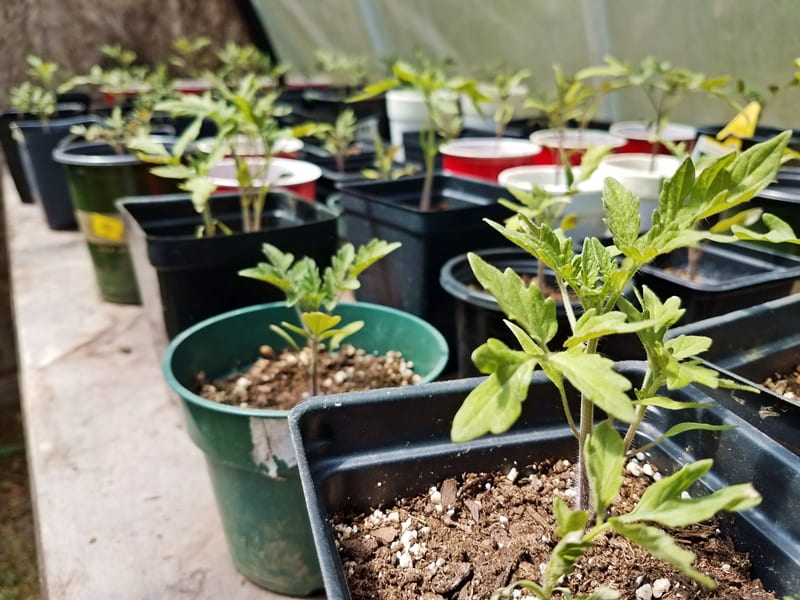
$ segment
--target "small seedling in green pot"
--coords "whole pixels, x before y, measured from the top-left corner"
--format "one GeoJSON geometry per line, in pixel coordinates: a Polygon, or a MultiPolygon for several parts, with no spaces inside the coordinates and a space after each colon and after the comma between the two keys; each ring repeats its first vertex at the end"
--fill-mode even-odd
{"type": "Polygon", "coordinates": [[[335,350],[346,337],[361,329],[364,325],[363,320],[342,324],[341,317],[334,314],[337,305],[343,293],[353,292],[359,288],[358,276],[367,268],[399,247],[400,243],[389,243],[374,239],[356,249],[349,243],[342,246],[321,275],[315,260],[306,257],[295,260],[293,254],[285,253],[270,244],[263,244],[263,252],[268,261],[238,272],[243,276],[263,281],[277,287],[285,294],[287,305],[296,309],[300,326],[283,321],[279,326],[274,324],[269,327],[282,337],[292,348],[299,350],[300,346],[292,335],[298,336],[310,350],[310,362],[308,370],[310,395],[317,395],[319,388],[318,374],[319,354],[326,344],[329,350],[335,350]]]}
{"type": "MultiPolygon", "coordinates": [[[[711,460],[702,460],[685,466],[649,486],[631,512],[613,513],[608,510],[621,488],[624,463],[631,454],[643,452],[667,438],[689,430],[717,430],[725,428],[700,422],[681,422],[650,443],[634,448],[634,437],[650,406],[673,410],[702,406],[692,402],[677,402],[664,395],[661,388],[678,389],[693,383],[713,387],[738,387],[694,358],[711,345],[708,337],[685,335],[670,339],[667,334],[684,312],[677,297],[660,300],[649,288],[632,286],[633,274],[656,257],[709,239],[727,244],[742,240],[800,243],[790,226],[768,213],[761,217],[767,233],[758,233],[741,225],[733,225],[727,235],[697,228],[700,221],[746,204],[773,180],[782,162],[790,131],[742,152],[719,158],[698,174],[688,158],[663,187],[651,229],[640,234],[638,200],[612,178],[605,181],[603,205],[613,243],[605,246],[598,238],[586,238],[579,252],[562,231],[520,216],[521,230],[490,222],[497,231],[550,267],[564,298],[574,295],[583,310],[580,316],[565,302],[570,331],[561,348],[550,347],[559,327],[554,302],[510,269],[502,272],[471,253],[468,259],[480,284],[494,295],[520,347],[514,348],[492,338],[473,352],[474,364],[488,377],[469,394],[455,416],[450,434],[454,441],[464,441],[489,433],[503,433],[518,419],[535,369],[541,369],[560,394],[567,422],[578,443],[574,507],[559,499],[553,501],[559,539],[539,581],[520,581],[498,591],[494,598],[510,598],[515,587],[524,587],[543,600],[561,591],[563,597],[571,597],[559,583],[599,535],[613,532],[642,547],[704,586],[713,587],[714,581],[693,566],[694,554],[678,545],[663,528],[681,527],[707,520],[721,510],[738,511],[758,505],[760,496],[750,484],[733,485],[704,496],[685,497],[684,492],[711,469],[711,460]],[[634,333],[646,357],[647,370],[641,382],[633,382],[614,370],[615,362],[597,352],[604,336],[634,333]],[[580,418],[574,420],[569,409],[568,385],[580,394],[580,418]],[[633,297],[622,293],[633,288],[633,297]]],[[[618,597],[613,590],[600,589],[591,598],[602,599],[618,597]]]]}

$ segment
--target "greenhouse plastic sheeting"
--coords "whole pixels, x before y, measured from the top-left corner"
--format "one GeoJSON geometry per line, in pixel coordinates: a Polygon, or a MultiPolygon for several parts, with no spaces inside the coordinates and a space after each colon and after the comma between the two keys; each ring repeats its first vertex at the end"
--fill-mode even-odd
{"type": "MultiPolygon", "coordinates": [[[[437,59],[451,58],[471,76],[481,76],[503,65],[530,69],[534,88],[547,89],[552,79],[551,64],[558,63],[568,72],[599,62],[607,54],[636,61],[649,54],[710,76],[729,75],[763,91],[771,84],[783,85],[794,78],[794,58],[800,56],[800,3],[796,0],[764,0],[752,3],[733,0],[443,0],[251,0],[281,61],[290,63],[296,73],[313,74],[314,49],[327,49],[351,55],[372,55],[377,66],[394,57],[412,58],[417,50],[437,59]]],[[[768,92],[761,124],[800,128],[797,104],[800,99],[800,88],[791,88],[772,100],[768,92]]],[[[692,101],[691,97],[676,109],[672,120],[698,124],[727,121],[735,111],[724,102],[692,101]]],[[[647,102],[633,90],[609,99],[602,116],[616,120],[640,117],[647,102]]]]}

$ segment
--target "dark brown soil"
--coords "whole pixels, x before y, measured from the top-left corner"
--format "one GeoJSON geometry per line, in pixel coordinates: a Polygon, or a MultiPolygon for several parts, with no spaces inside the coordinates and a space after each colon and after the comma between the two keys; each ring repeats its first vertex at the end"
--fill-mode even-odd
{"type": "MultiPolygon", "coordinates": [[[[354,517],[337,516],[332,521],[353,600],[446,600],[489,599],[493,591],[521,579],[540,580],[540,570],[557,540],[551,509],[554,495],[570,502],[574,469],[567,460],[526,469],[516,478],[502,474],[467,474],[458,480],[449,479],[421,496],[401,500],[397,505],[354,517]]],[[[703,600],[772,600],[776,597],[749,579],[749,558],[734,551],[730,542],[721,538],[714,524],[705,524],[670,533],[685,547],[698,555],[693,566],[716,580],[719,588],[709,592],[619,536],[604,537],[577,562],[574,572],[562,583],[574,594],[589,594],[601,584],[619,591],[622,599],[703,600]]],[[[633,461],[635,467],[628,466],[624,487],[615,509],[620,512],[631,509],[648,483],[660,476],[650,464],[633,461]]],[[[523,600],[534,598],[524,593],[514,597],[523,600]]]]}
{"type": "MultiPolygon", "coordinates": [[[[304,347],[300,352],[285,350],[277,356],[270,346],[262,346],[261,357],[246,372],[232,375],[222,380],[208,381],[204,373],[198,374],[198,393],[207,399],[236,406],[287,410],[311,395],[308,374],[308,367],[310,363],[310,350],[304,347]]],[[[320,356],[319,379],[320,385],[319,394],[330,394],[408,385],[420,382],[420,377],[413,372],[413,362],[404,360],[400,352],[389,352],[384,355],[374,355],[344,343],[336,353],[323,352],[320,356]]]]}
{"type": "Polygon", "coordinates": [[[769,389],[778,394],[796,402],[800,400],[800,364],[798,364],[792,372],[784,374],[776,374],[766,379],[762,384],[769,389]]]}

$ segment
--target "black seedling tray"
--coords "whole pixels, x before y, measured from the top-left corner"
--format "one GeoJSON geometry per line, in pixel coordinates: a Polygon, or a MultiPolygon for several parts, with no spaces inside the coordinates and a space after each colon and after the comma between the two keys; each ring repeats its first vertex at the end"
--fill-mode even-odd
{"type": "Polygon", "coordinates": [[[711,243],[704,246],[698,269],[700,280],[690,281],[664,269],[683,267],[686,263],[688,250],[682,249],[660,257],[652,263],[641,268],[635,277],[636,285],[648,285],[662,300],[673,295],[679,296],[686,311],[681,321],[682,324],[714,316],[788,295],[800,274],[800,258],[748,244],[723,245],[711,243]]]}
{"type": "MultiPolygon", "coordinates": [[[[508,433],[454,445],[449,439],[451,419],[464,398],[481,379],[475,378],[381,391],[312,398],[291,411],[289,421],[327,596],[330,600],[344,600],[350,597],[328,518],[340,510],[349,513],[380,507],[402,496],[421,493],[449,477],[457,477],[466,472],[478,472],[524,466],[544,458],[574,457],[576,441],[564,423],[557,391],[539,372],[535,375],[520,419],[508,433]]],[[[653,450],[651,459],[663,472],[673,472],[677,466],[702,458],[713,458],[714,466],[698,487],[689,491],[694,495],[735,483],[750,482],[765,496],[761,506],[724,519],[721,527],[733,537],[739,549],[749,553],[753,563],[753,575],[780,595],[800,590],[800,556],[797,552],[797,541],[800,537],[800,520],[794,517],[800,509],[800,459],[728,410],[716,407],[669,411],[653,408],[641,428],[639,440],[650,441],[677,423],[688,420],[735,427],[723,432],[691,431],[670,439],[653,450]]],[[[679,401],[715,401],[700,389],[690,386],[668,394],[679,401]]],[[[620,370],[630,378],[640,378],[644,371],[643,363],[623,363],[620,370]]]]}

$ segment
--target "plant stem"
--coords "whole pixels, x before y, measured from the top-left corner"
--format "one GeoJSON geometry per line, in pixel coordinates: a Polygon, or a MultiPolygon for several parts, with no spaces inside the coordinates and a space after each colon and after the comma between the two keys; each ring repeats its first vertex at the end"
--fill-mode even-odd
{"type": "Polygon", "coordinates": [[[576,467],[576,496],[575,501],[577,510],[588,510],[590,502],[590,492],[585,462],[585,443],[593,429],[594,404],[590,401],[582,394],[581,398],[579,431],[578,442],[578,461],[576,467]]]}
{"type": "Polygon", "coordinates": [[[338,172],[343,173],[345,172],[345,156],[340,153],[335,156],[335,158],[338,172]]]}
{"type": "Polygon", "coordinates": [[[204,237],[213,237],[215,233],[215,225],[213,217],[211,213],[210,202],[207,200],[203,206],[202,214],[202,218],[204,223],[204,237]]]}
{"type": "Polygon", "coordinates": [[[310,350],[310,367],[309,365],[310,375],[311,395],[314,396],[318,395],[319,386],[318,383],[318,371],[319,349],[320,342],[317,338],[313,336],[309,338],[310,350]]]}
{"type": "Polygon", "coordinates": [[[262,215],[265,201],[270,189],[270,184],[259,188],[255,201],[252,208],[252,222],[254,231],[260,231],[262,227],[262,215]]]}
{"type": "Polygon", "coordinates": [[[435,142],[436,131],[429,129],[420,134],[425,138],[422,144],[424,152],[425,172],[425,177],[419,209],[426,212],[431,210],[431,199],[433,186],[434,166],[437,150],[435,142]]]}
{"type": "Polygon", "coordinates": [[[248,232],[252,231],[250,224],[251,191],[245,189],[240,192],[242,219],[242,228],[244,232],[248,232]]]}

